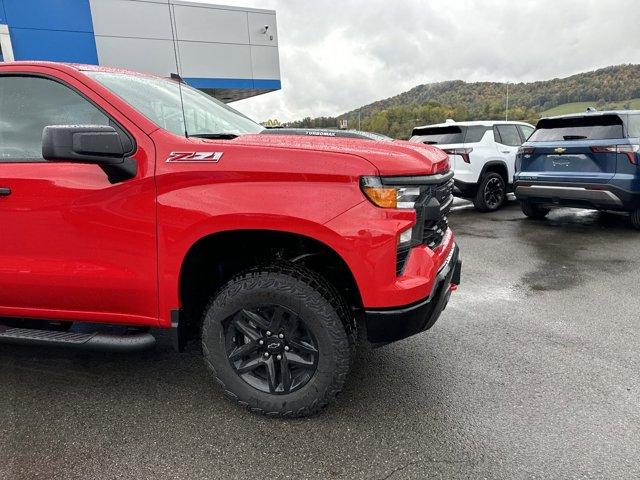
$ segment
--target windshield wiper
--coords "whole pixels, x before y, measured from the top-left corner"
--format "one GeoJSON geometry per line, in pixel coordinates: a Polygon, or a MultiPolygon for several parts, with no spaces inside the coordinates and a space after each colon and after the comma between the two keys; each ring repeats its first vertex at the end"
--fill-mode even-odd
{"type": "Polygon", "coordinates": [[[221,132],[219,133],[205,133],[189,134],[189,137],[201,138],[206,139],[234,139],[239,136],[238,134],[221,132]]]}
{"type": "Polygon", "coordinates": [[[423,141],[424,144],[431,145],[435,145],[439,143],[436,141],[423,141]]]}
{"type": "Polygon", "coordinates": [[[565,140],[581,140],[589,138],[587,136],[575,135],[564,135],[563,138],[565,140]]]}

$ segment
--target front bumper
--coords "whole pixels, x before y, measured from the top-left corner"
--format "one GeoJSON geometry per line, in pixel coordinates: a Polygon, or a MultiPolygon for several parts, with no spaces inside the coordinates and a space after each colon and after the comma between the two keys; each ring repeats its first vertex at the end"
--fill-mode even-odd
{"type": "Polygon", "coordinates": [[[451,286],[460,284],[461,266],[462,262],[459,257],[459,248],[455,243],[447,259],[439,271],[431,293],[427,298],[406,306],[393,308],[377,309],[365,309],[365,322],[368,342],[379,345],[390,343],[416,334],[431,328],[447,305],[451,292],[451,286]]]}

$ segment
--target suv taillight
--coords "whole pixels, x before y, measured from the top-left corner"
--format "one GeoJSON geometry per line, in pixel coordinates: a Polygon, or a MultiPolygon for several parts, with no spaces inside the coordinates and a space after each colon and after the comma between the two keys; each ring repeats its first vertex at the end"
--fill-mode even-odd
{"type": "Polygon", "coordinates": [[[534,152],[535,148],[533,147],[520,147],[517,152],[517,155],[521,155],[527,158],[529,158],[534,152]]]}
{"type": "Polygon", "coordinates": [[[628,158],[631,164],[638,165],[638,160],[637,155],[640,150],[640,145],[613,145],[611,146],[592,146],[591,149],[594,153],[616,153],[625,154],[628,158]]]}
{"type": "Polygon", "coordinates": [[[451,155],[460,155],[465,163],[470,163],[470,159],[469,155],[473,150],[473,148],[454,148],[452,149],[444,149],[444,152],[451,155]]]}

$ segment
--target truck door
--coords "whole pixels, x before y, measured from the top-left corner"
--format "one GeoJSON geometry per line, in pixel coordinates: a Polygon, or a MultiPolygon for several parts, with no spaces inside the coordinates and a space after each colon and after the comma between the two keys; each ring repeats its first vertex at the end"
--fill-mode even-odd
{"type": "Polygon", "coordinates": [[[0,68],[0,316],[133,323],[147,325],[157,322],[157,276],[155,204],[156,194],[153,173],[154,148],[152,142],[118,113],[109,109],[105,100],[98,97],[82,83],[69,75],[60,73],[57,77],[12,71],[0,68]],[[131,157],[137,161],[138,169],[135,177],[124,181],[111,181],[99,165],[43,161],[41,148],[43,128],[48,125],[112,125],[132,149],[131,157]]]}

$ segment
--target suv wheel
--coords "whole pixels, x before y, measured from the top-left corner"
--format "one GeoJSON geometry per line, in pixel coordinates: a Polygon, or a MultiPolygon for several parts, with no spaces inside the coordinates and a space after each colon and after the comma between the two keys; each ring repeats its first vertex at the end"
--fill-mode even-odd
{"type": "Polygon", "coordinates": [[[540,205],[526,201],[521,201],[521,208],[523,213],[528,217],[534,219],[541,219],[545,217],[550,211],[550,209],[542,207],[540,205]]]}
{"type": "Polygon", "coordinates": [[[490,172],[484,176],[479,185],[478,190],[473,200],[474,205],[478,211],[485,212],[494,211],[500,208],[504,204],[506,197],[506,185],[502,176],[495,172],[490,172]]]}
{"type": "Polygon", "coordinates": [[[631,222],[633,227],[639,230],[640,230],[640,209],[634,210],[636,211],[631,212],[631,222]]]}
{"type": "Polygon", "coordinates": [[[344,326],[349,320],[347,307],[329,283],[310,270],[288,264],[279,264],[247,272],[233,279],[224,286],[210,303],[205,313],[202,330],[202,344],[205,361],[227,394],[240,405],[254,412],[278,417],[296,417],[314,414],[329,403],[343,387],[350,363],[350,346],[344,326]]]}

